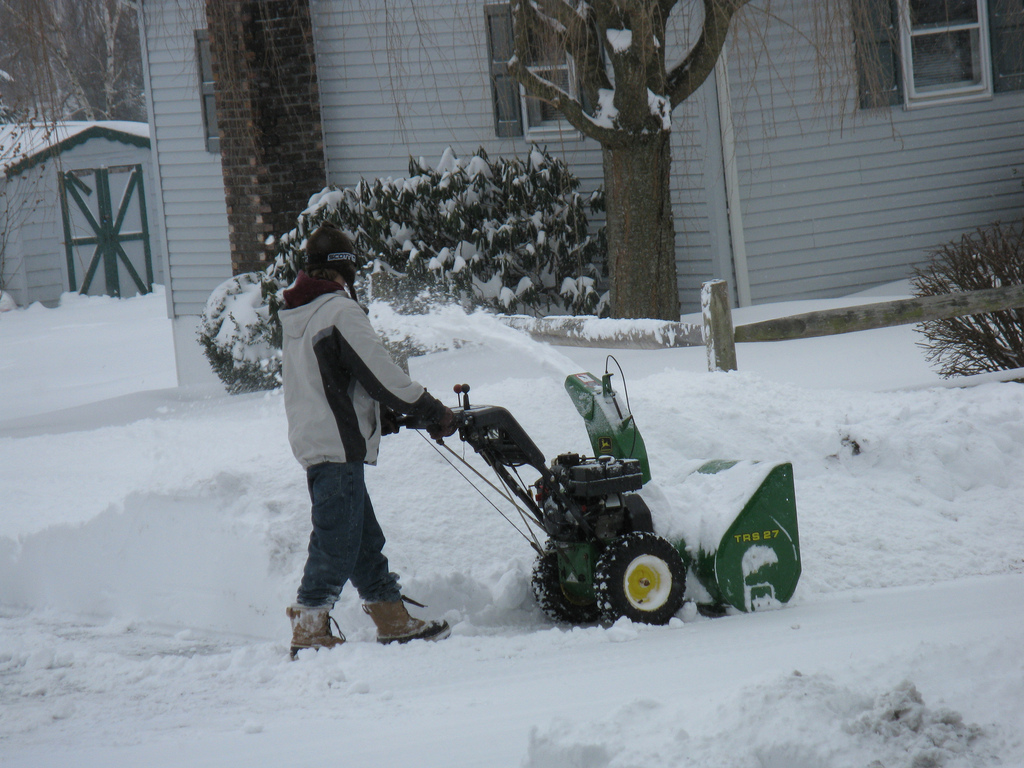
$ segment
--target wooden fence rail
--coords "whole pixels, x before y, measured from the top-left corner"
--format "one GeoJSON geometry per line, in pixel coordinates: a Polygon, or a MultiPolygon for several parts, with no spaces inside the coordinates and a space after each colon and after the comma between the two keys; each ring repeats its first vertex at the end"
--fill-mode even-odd
{"type": "Polygon", "coordinates": [[[1024,285],[1013,285],[962,293],[920,297],[812,312],[733,327],[726,280],[714,280],[703,284],[701,294],[703,325],[653,320],[619,320],[582,317],[548,317],[506,316],[504,322],[540,340],[560,345],[644,349],[706,346],[709,370],[736,370],[735,343],[791,340],[890,327],[1024,307],[1024,285]]]}
{"type": "Polygon", "coordinates": [[[705,345],[702,325],[686,323],[654,320],[632,320],[571,316],[537,317],[514,315],[501,318],[507,325],[527,333],[536,340],[566,346],[644,349],[657,349],[705,345]]]}
{"type": "Polygon", "coordinates": [[[962,293],[929,296],[813,312],[737,326],[734,336],[736,342],[772,341],[814,337],[889,327],[897,325],[931,321],[973,314],[1000,311],[1024,306],[1024,286],[1014,285],[962,293]]]}
{"type": "MultiPolygon", "coordinates": [[[[726,329],[723,334],[713,324],[710,329],[711,334],[719,333],[733,342],[777,341],[816,337],[891,327],[899,325],[926,322],[974,314],[999,311],[1024,307],[1024,285],[1013,285],[967,292],[919,297],[807,313],[737,326],[734,331],[726,329]]],[[[728,346],[728,341],[715,340],[709,343],[709,370],[735,370],[723,366],[711,367],[711,347],[728,346]]],[[[730,352],[724,352],[721,360],[728,362],[730,352]]]]}

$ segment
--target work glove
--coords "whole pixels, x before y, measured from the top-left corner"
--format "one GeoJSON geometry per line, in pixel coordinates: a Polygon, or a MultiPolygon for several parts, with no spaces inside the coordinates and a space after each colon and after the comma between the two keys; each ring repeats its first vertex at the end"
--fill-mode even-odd
{"type": "Polygon", "coordinates": [[[457,426],[454,415],[450,408],[444,407],[443,413],[437,422],[426,429],[431,438],[435,440],[440,440],[455,433],[457,426]]]}
{"type": "Polygon", "coordinates": [[[399,429],[399,425],[398,418],[394,412],[387,408],[381,406],[380,413],[380,424],[382,436],[398,433],[399,429]]]}

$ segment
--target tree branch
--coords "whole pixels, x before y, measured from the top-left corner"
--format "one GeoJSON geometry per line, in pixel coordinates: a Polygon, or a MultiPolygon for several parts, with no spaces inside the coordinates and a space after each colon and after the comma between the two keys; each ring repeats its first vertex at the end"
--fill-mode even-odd
{"type": "Polygon", "coordinates": [[[51,32],[56,40],[58,53],[56,65],[62,70],[70,85],[72,92],[79,101],[79,108],[83,110],[88,120],[97,120],[96,113],[87,96],[79,75],[78,68],[73,66],[73,60],[65,31],[54,18],[51,32]]]}
{"type": "Polygon", "coordinates": [[[535,3],[526,3],[522,8],[536,14],[535,18],[540,16],[538,9],[551,20],[557,21],[566,32],[571,34],[570,30],[577,28],[581,17],[575,9],[569,6],[565,0],[535,0],[535,3]]]}
{"type": "Polygon", "coordinates": [[[659,4],[662,14],[662,20],[663,22],[668,19],[672,11],[677,4],[679,0],[659,0],[659,4]]]}
{"type": "Polygon", "coordinates": [[[522,85],[529,95],[547,102],[559,110],[570,124],[586,136],[593,138],[603,144],[619,144],[622,140],[622,135],[613,129],[598,125],[587,115],[580,100],[575,99],[562,89],[530,70],[526,63],[531,57],[530,44],[530,30],[540,28],[532,25],[546,25],[558,34],[558,39],[564,54],[566,42],[565,26],[559,19],[569,20],[568,12],[574,15],[573,24],[577,24],[580,17],[562,0],[540,0],[557,18],[541,14],[536,5],[528,0],[512,0],[513,26],[513,42],[515,54],[508,64],[510,74],[522,85]],[[557,23],[562,29],[551,28],[551,23],[557,23]]]}
{"type": "Polygon", "coordinates": [[[704,19],[700,36],[697,42],[681,63],[672,69],[668,76],[667,91],[672,109],[695,92],[712,72],[724,45],[732,18],[750,0],[704,0],[704,19]]]}
{"type": "Polygon", "coordinates": [[[104,111],[106,119],[111,119],[116,99],[117,67],[117,35],[125,5],[117,1],[113,15],[109,6],[104,3],[102,7],[102,23],[104,27],[104,33],[106,53],[103,70],[104,111]]]}
{"type": "Polygon", "coordinates": [[[596,124],[584,110],[579,100],[573,98],[563,90],[531,71],[523,62],[522,58],[518,54],[509,63],[509,72],[526,90],[528,94],[547,102],[559,110],[570,124],[586,136],[596,140],[605,146],[619,146],[625,143],[626,137],[624,132],[596,124]]]}
{"type": "Polygon", "coordinates": [[[563,0],[535,0],[537,4],[545,14],[558,22],[564,30],[562,41],[563,49],[575,62],[582,87],[591,101],[596,104],[598,99],[598,90],[604,88],[611,89],[612,85],[604,64],[592,6],[588,4],[580,4],[576,9],[563,0]]]}

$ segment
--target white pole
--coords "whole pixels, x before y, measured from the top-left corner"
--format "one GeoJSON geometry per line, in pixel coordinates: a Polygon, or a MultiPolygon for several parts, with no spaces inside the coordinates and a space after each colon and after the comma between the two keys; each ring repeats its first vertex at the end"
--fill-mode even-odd
{"type": "Polygon", "coordinates": [[[714,70],[716,82],[724,175],[733,264],[736,282],[738,306],[742,307],[751,305],[751,295],[744,230],[742,220],[740,191],[736,159],[735,137],[731,113],[731,101],[728,74],[727,50],[724,46],[714,70]]]}

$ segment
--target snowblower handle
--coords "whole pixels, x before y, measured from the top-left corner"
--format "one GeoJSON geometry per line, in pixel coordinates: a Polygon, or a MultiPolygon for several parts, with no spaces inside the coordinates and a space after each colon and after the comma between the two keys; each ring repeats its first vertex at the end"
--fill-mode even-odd
{"type": "MultiPolygon", "coordinates": [[[[410,429],[426,430],[436,425],[435,422],[427,421],[422,418],[410,414],[401,416],[396,419],[396,423],[398,427],[403,427],[410,429]]],[[[463,409],[456,408],[452,410],[454,418],[454,425],[458,428],[462,426],[464,422],[463,409]]]]}

